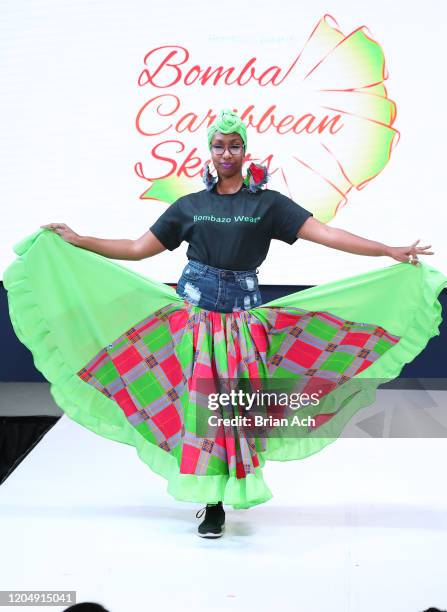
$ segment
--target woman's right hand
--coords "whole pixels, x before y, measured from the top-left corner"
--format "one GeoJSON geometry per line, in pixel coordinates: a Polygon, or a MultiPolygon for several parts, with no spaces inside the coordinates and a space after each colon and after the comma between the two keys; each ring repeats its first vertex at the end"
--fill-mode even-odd
{"type": "Polygon", "coordinates": [[[78,247],[81,236],[75,232],[68,226],[64,223],[51,223],[49,224],[39,226],[51,230],[60,235],[65,241],[78,247]]]}

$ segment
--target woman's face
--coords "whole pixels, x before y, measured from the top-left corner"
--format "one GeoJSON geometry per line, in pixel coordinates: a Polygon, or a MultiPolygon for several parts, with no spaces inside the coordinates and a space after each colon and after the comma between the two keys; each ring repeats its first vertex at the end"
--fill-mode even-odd
{"type": "Polygon", "coordinates": [[[242,168],[245,156],[243,145],[243,141],[241,137],[238,133],[223,134],[217,131],[213,136],[211,142],[211,158],[219,176],[227,178],[242,174],[242,168]]]}

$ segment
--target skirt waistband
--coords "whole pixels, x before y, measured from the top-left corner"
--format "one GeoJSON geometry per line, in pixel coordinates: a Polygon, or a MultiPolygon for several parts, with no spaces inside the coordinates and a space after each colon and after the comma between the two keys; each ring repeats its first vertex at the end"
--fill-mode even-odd
{"type": "Polygon", "coordinates": [[[259,274],[259,268],[247,270],[230,270],[222,268],[218,268],[193,259],[189,259],[187,264],[198,269],[205,269],[215,275],[225,278],[229,278],[232,276],[239,278],[248,275],[259,274]]]}

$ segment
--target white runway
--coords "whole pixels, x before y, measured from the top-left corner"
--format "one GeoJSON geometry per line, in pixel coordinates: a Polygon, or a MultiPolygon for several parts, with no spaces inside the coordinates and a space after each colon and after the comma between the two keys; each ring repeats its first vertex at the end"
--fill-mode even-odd
{"type": "MultiPolygon", "coordinates": [[[[174,501],[166,492],[166,482],[143,464],[132,447],[105,439],[74,423],[65,414],[0,487],[1,562],[0,579],[2,590],[76,590],[78,600],[99,602],[112,612],[146,611],[159,609],[288,611],[397,612],[421,611],[431,606],[447,609],[447,585],[445,565],[447,537],[446,439],[340,439],[315,455],[299,462],[268,462],[263,472],[275,498],[249,510],[226,509],[226,533],[220,540],[204,540],[196,536],[198,505],[174,501]]],[[[66,606],[21,608],[33,610],[64,610],[66,606]]]]}

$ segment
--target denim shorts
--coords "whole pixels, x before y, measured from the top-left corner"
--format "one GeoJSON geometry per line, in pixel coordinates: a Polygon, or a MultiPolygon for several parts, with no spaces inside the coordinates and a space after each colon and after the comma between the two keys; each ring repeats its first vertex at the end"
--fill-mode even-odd
{"type": "Polygon", "coordinates": [[[258,270],[233,271],[214,267],[195,260],[188,261],[177,284],[176,291],[179,296],[188,302],[207,310],[221,312],[231,312],[250,309],[262,305],[262,298],[258,284],[258,270]]]}

